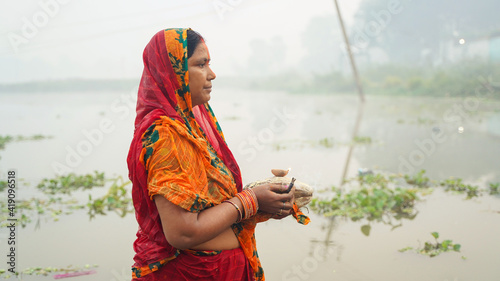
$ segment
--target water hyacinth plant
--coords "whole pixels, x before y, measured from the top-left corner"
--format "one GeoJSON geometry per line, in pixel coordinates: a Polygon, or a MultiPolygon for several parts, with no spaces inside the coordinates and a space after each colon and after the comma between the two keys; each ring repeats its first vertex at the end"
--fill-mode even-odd
{"type": "Polygon", "coordinates": [[[99,266],[96,264],[93,265],[87,264],[80,267],[76,267],[71,265],[63,268],[57,267],[32,267],[26,268],[20,271],[13,274],[8,271],[4,269],[0,269],[0,277],[3,277],[5,279],[9,279],[15,275],[18,279],[23,280],[22,276],[47,276],[53,274],[60,273],[53,277],[57,279],[61,278],[65,278],[65,274],[68,277],[78,276],[78,275],[83,273],[87,273],[91,270],[96,268],[99,266]]]}
{"type": "Polygon", "coordinates": [[[94,174],[78,175],[71,173],[65,176],[57,176],[56,178],[50,179],[44,178],[36,187],[41,191],[46,194],[52,195],[61,194],[71,194],[71,192],[75,191],[80,189],[85,190],[91,189],[95,187],[101,187],[105,185],[105,180],[104,173],[101,173],[95,170],[94,174]]]}
{"type": "Polygon", "coordinates": [[[0,134],[0,149],[4,149],[6,144],[12,142],[21,141],[40,140],[46,139],[48,138],[52,138],[52,136],[37,135],[29,136],[21,136],[23,135],[16,136],[12,136],[8,135],[2,136],[0,134]]]}
{"type": "MultiPolygon", "coordinates": [[[[121,217],[133,211],[131,200],[127,187],[131,182],[125,181],[120,177],[106,179],[104,173],[96,171],[92,174],[79,175],[73,174],[69,174],[65,176],[60,176],[50,179],[43,179],[36,187],[42,194],[26,200],[17,199],[16,206],[17,224],[24,228],[36,218],[38,228],[41,218],[50,218],[54,221],[58,221],[60,215],[67,215],[71,214],[76,210],[87,208],[90,220],[98,215],[106,215],[107,212],[114,211],[121,217]],[[81,203],[70,195],[77,191],[87,191],[91,192],[94,187],[104,187],[109,185],[107,194],[99,198],[93,198],[90,192],[88,204],[81,203]]],[[[0,208],[2,212],[0,215],[0,226],[6,225],[8,217],[7,206],[4,201],[0,201],[0,208]]]]}
{"type": "Polygon", "coordinates": [[[451,178],[441,182],[440,185],[444,187],[446,191],[452,191],[458,193],[466,193],[467,195],[467,199],[471,199],[471,198],[480,196],[481,195],[481,191],[480,191],[478,186],[471,185],[463,183],[462,179],[458,178],[451,178]]]}
{"type": "Polygon", "coordinates": [[[131,183],[128,181],[124,181],[120,176],[114,180],[109,188],[108,193],[104,196],[100,198],[92,199],[91,193],[89,196],[89,201],[87,205],[90,219],[94,218],[97,215],[106,215],[106,211],[115,211],[120,217],[124,217],[129,213],[133,213],[132,199],[128,196],[129,192],[125,187],[131,183]]]}
{"type": "MultiPolygon", "coordinates": [[[[360,170],[359,177],[347,180],[347,188],[342,190],[336,187],[332,187],[333,195],[327,197],[313,198],[311,205],[312,210],[327,217],[342,217],[357,221],[365,219],[369,222],[373,221],[380,222],[397,227],[402,223],[395,225],[393,220],[414,219],[418,212],[415,208],[415,204],[425,195],[432,193],[433,188],[441,186],[447,191],[452,191],[459,194],[466,193],[468,199],[479,196],[488,191],[477,186],[463,183],[462,179],[453,178],[438,182],[430,180],[425,174],[425,169],[413,175],[390,175],[379,173],[368,172],[360,170]]],[[[489,194],[498,194],[499,183],[489,183],[489,194]]],[[[368,236],[371,228],[369,224],[362,226],[361,231],[368,236]]]]}
{"type": "MultiPolygon", "coordinates": [[[[393,220],[412,219],[417,215],[417,211],[414,209],[415,201],[419,200],[418,189],[394,186],[394,178],[381,174],[376,173],[374,174],[367,174],[360,176],[354,180],[348,180],[351,185],[354,181],[358,187],[346,192],[342,192],[341,190],[334,187],[334,195],[328,199],[323,199],[313,198],[311,205],[312,210],[327,217],[336,216],[348,218],[354,221],[365,219],[369,221],[376,221],[391,225],[395,227],[400,225],[394,225],[393,220]]],[[[369,226],[363,226],[362,231],[365,235],[369,234],[369,226]]]]}
{"type": "Polygon", "coordinates": [[[426,255],[430,257],[434,257],[444,252],[449,252],[451,251],[460,252],[461,246],[460,244],[456,244],[451,240],[444,240],[442,243],[437,240],[439,237],[439,232],[432,232],[431,234],[435,240],[434,242],[425,242],[424,247],[422,248],[415,249],[412,247],[407,247],[399,250],[400,252],[404,252],[414,250],[419,254],[426,255]]]}

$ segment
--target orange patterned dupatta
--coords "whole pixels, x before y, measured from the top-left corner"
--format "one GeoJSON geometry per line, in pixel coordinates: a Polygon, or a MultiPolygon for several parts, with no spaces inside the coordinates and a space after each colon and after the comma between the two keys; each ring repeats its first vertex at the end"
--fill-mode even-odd
{"type": "MultiPolygon", "coordinates": [[[[134,136],[127,159],[129,170],[129,177],[133,183],[132,196],[139,228],[134,246],[136,253],[134,259],[133,276],[137,278],[155,271],[180,253],[166,241],[157,209],[151,197],[155,194],[162,194],[171,202],[191,212],[199,212],[205,209],[219,204],[242,190],[241,174],[238,166],[224,139],[223,134],[215,116],[208,103],[199,106],[193,111],[189,86],[189,74],[187,64],[187,29],[167,29],[156,34],[145,48],[143,56],[145,66],[139,88],[134,136]],[[170,161],[173,156],[178,163],[193,160],[192,171],[172,166],[172,170],[155,177],[148,173],[146,167],[151,167],[161,162],[170,161]],[[144,136],[153,124],[157,128],[162,128],[169,137],[162,140],[160,149],[153,152],[153,144],[145,142],[144,136]],[[217,187],[217,192],[213,192],[213,186],[217,187]]],[[[260,213],[252,218],[233,225],[233,229],[254,272],[256,280],[264,280],[264,274],[258,257],[254,234],[256,223],[269,219],[270,215],[260,213]]],[[[305,219],[298,210],[295,216],[300,222],[305,219]]]]}

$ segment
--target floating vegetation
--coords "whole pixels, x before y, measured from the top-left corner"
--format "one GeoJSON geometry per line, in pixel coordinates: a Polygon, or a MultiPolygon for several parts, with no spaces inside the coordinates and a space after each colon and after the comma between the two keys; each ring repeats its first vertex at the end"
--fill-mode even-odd
{"type": "MultiPolygon", "coordinates": [[[[71,174],[64,176],[59,176],[53,179],[44,179],[39,183],[37,187],[46,196],[37,196],[27,200],[16,200],[16,217],[18,225],[25,227],[36,218],[38,227],[41,218],[50,218],[54,221],[58,221],[60,215],[67,215],[72,214],[75,210],[88,209],[88,214],[91,219],[98,215],[106,215],[106,212],[113,211],[122,217],[134,210],[126,186],[131,183],[119,177],[111,179],[106,179],[103,173],[96,172],[92,174],[81,175],[71,174]],[[90,193],[88,204],[83,204],[74,198],[70,197],[71,193],[77,190],[90,190],[95,187],[104,187],[108,181],[110,184],[107,194],[100,198],[93,199],[90,193]]],[[[0,226],[7,226],[8,212],[7,204],[3,201],[0,201],[0,226]]]]}
{"type": "Polygon", "coordinates": [[[81,275],[85,274],[90,272],[87,270],[93,269],[98,267],[97,263],[93,265],[88,264],[81,267],[76,267],[71,265],[66,267],[61,268],[55,267],[33,267],[27,268],[19,272],[13,273],[4,269],[0,269],[0,277],[3,277],[4,279],[8,279],[14,276],[19,277],[22,281],[22,276],[26,275],[39,276],[47,276],[53,273],[65,273],[63,274],[59,274],[53,277],[59,276],[59,278],[70,277],[81,275]]]}
{"type": "Polygon", "coordinates": [[[20,141],[35,140],[41,140],[49,138],[52,138],[52,136],[46,136],[38,134],[36,135],[30,136],[28,137],[20,135],[18,136],[8,136],[10,135],[2,136],[0,134],[0,149],[4,149],[6,144],[10,142],[20,141]]]}
{"type": "Polygon", "coordinates": [[[131,198],[127,196],[130,193],[125,188],[130,182],[128,181],[124,182],[122,178],[120,177],[113,182],[106,195],[102,197],[93,200],[91,195],[89,194],[88,212],[90,219],[94,218],[98,214],[102,215],[106,215],[106,211],[115,211],[120,217],[124,217],[129,213],[133,213],[133,207],[131,203],[131,198]]]}
{"type": "Polygon", "coordinates": [[[355,136],[353,140],[354,143],[357,144],[368,144],[372,143],[372,141],[371,137],[361,136],[355,136]]]}
{"type": "Polygon", "coordinates": [[[326,148],[330,148],[334,146],[334,142],[333,138],[322,138],[324,139],[319,140],[319,145],[324,147],[326,148]]]}
{"type": "Polygon", "coordinates": [[[496,195],[500,194],[499,188],[500,184],[500,183],[489,183],[489,194],[492,195],[496,195]]]}
{"type": "MultiPolygon", "coordinates": [[[[416,203],[421,197],[431,193],[436,185],[444,187],[446,191],[452,190],[457,193],[466,193],[468,199],[482,194],[487,189],[481,189],[477,186],[464,184],[461,179],[449,179],[441,182],[431,181],[425,174],[425,169],[413,175],[388,175],[380,173],[375,173],[371,170],[365,169],[359,169],[357,177],[346,180],[346,186],[343,190],[333,187],[330,193],[324,192],[320,193],[322,198],[313,198],[311,205],[312,210],[327,217],[337,216],[347,218],[356,221],[363,220],[380,222],[391,225],[395,228],[402,224],[394,225],[393,220],[410,219],[415,218],[418,212],[414,208],[416,203]]],[[[498,190],[500,183],[489,183],[489,194],[499,194],[498,190]]],[[[369,224],[361,226],[361,230],[365,235],[369,235],[371,228],[369,224]]]]}
{"type": "MultiPolygon", "coordinates": [[[[358,177],[354,180],[349,180],[349,183],[355,183],[358,187],[348,192],[344,192],[334,187],[331,189],[335,192],[333,197],[328,199],[323,199],[313,198],[311,205],[311,210],[328,217],[337,216],[348,218],[354,221],[365,219],[369,221],[377,221],[397,227],[401,225],[394,225],[392,220],[408,219],[412,219],[417,215],[417,211],[414,209],[415,201],[419,200],[418,194],[419,190],[415,188],[406,188],[394,186],[394,178],[375,173],[376,174],[368,174],[358,177]]],[[[369,226],[363,226],[362,231],[365,235],[369,234],[369,226]]]]}
{"type": "Polygon", "coordinates": [[[53,179],[43,179],[37,186],[38,189],[44,193],[52,195],[59,194],[71,194],[71,192],[81,189],[86,190],[91,189],[94,187],[100,187],[104,186],[105,182],[104,173],[100,173],[95,170],[94,175],[90,174],[84,175],[78,175],[71,173],[65,176],[58,176],[53,179]]]}
{"type": "MultiPolygon", "coordinates": [[[[425,242],[424,247],[415,249],[412,247],[407,247],[399,250],[400,252],[404,252],[414,250],[419,254],[426,255],[430,257],[434,257],[444,252],[449,252],[451,251],[460,252],[461,246],[460,244],[454,244],[452,240],[444,240],[442,243],[437,240],[439,237],[439,232],[432,232],[431,234],[434,238],[436,242],[425,242]]],[[[462,256],[463,260],[466,258],[462,256]]]]}
{"type": "MultiPolygon", "coordinates": [[[[337,141],[333,138],[329,137],[325,137],[318,140],[282,140],[273,144],[273,148],[278,151],[283,150],[292,149],[315,148],[319,147],[330,148],[334,147],[336,145],[351,145],[351,142],[343,143],[337,141]]],[[[357,136],[353,139],[352,144],[361,145],[371,144],[373,142],[371,137],[363,136],[357,136]]]]}
{"type": "Polygon", "coordinates": [[[440,183],[441,186],[445,187],[445,191],[453,191],[459,193],[466,193],[467,195],[467,199],[471,199],[471,198],[480,196],[481,195],[481,191],[480,191],[478,186],[464,184],[460,178],[452,178],[445,180],[440,183]]]}
{"type": "Polygon", "coordinates": [[[431,125],[436,123],[436,120],[431,119],[427,118],[418,117],[417,122],[417,124],[422,125],[431,125]]]}
{"type": "Polygon", "coordinates": [[[424,170],[422,170],[416,174],[412,176],[408,175],[404,175],[404,178],[407,183],[411,185],[417,186],[421,188],[425,188],[429,187],[430,182],[429,178],[424,176],[424,175],[426,171],[424,170]]]}
{"type": "Polygon", "coordinates": [[[8,186],[8,182],[6,181],[4,181],[0,180],[0,192],[3,192],[6,187],[8,186]]]}
{"type": "Polygon", "coordinates": [[[273,144],[273,148],[278,151],[282,150],[293,149],[301,149],[309,147],[321,147],[330,148],[334,146],[335,142],[333,138],[326,138],[326,137],[319,140],[298,140],[280,141],[279,143],[275,143],[273,144]]]}

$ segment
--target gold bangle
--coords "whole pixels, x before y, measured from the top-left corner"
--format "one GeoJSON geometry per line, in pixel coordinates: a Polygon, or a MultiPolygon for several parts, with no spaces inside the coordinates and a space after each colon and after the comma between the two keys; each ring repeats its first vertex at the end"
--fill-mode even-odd
{"type": "Polygon", "coordinates": [[[224,200],[226,201],[223,201],[223,203],[229,203],[235,207],[238,212],[239,216],[239,217],[236,221],[236,223],[240,222],[242,219],[242,213],[239,207],[233,202],[228,200],[224,200]]]}

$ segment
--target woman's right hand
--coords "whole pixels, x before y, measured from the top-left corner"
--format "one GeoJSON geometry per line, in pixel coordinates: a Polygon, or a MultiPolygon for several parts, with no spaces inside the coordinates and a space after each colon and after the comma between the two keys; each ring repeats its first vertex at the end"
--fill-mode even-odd
{"type": "Polygon", "coordinates": [[[259,206],[259,210],[265,212],[270,213],[281,219],[291,214],[291,211],[293,207],[294,199],[294,195],[295,187],[288,193],[284,193],[288,186],[285,184],[273,184],[267,183],[252,188],[257,198],[259,206]]]}

